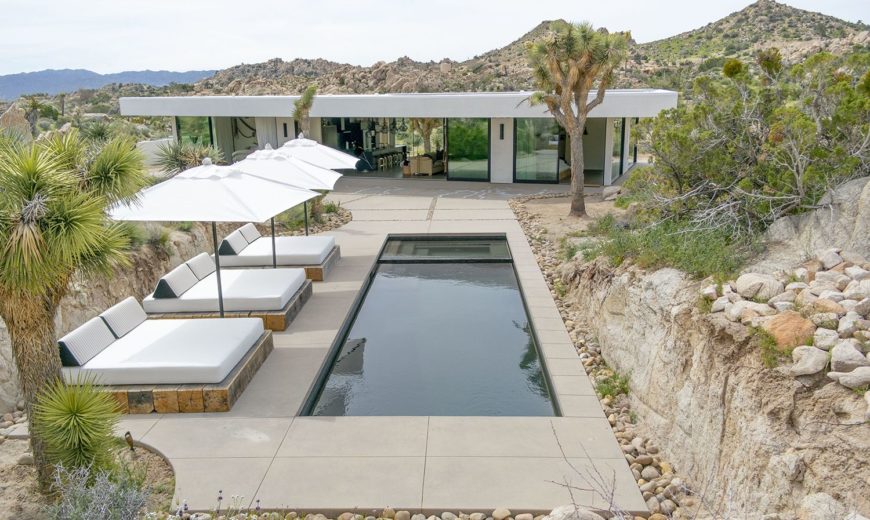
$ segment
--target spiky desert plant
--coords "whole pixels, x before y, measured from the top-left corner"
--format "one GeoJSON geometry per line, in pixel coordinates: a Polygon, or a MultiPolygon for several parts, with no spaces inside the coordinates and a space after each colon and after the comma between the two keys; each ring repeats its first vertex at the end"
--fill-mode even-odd
{"type": "Polygon", "coordinates": [[[58,379],[46,387],[37,399],[32,418],[32,428],[43,440],[49,464],[72,468],[90,467],[95,471],[110,470],[114,465],[114,454],[120,440],[114,436],[114,429],[120,416],[118,403],[111,394],[100,390],[92,380],[80,378],[69,385],[58,379]]]}
{"type": "MultiPolygon", "coordinates": [[[[114,266],[127,261],[128,239],[119,225],[108,218],[107,209],[112,202],[130,200],[148,180],[141,155],[128,144],[112,141],[107,145],[91,148],[74,132],[45,141],[24,145],[6,140],[0,146],[0,315],[7,327],[27,413],[31,416],[38,395],[59,377],[61,364],[56,340],[54,319],[61,299],[67,294],[69,283],[74,276],[109,275],[114,266]]],[[[50,482],[51,468],[46,459],[42,436],[36,431],[30,438],[40,483],[45,487],[50,482]]]]}
{"type": "Polygon", "coordinates": [[[316,85],[309,85],[304,91],[299,99],[294,102],[294,119],[300,122],[300,125],[305,136],[310,138],[310,111],[312,107],[317,90],[316,85]]]}
{"type": "Polygon", "coordinates": [[[221,151],[212,146],[195,143],[173,141],[158,146],[156,165],[164,172],[168,175],[173,175],[192,167],[200,165],[205,158],[209,158],[215,164],[222,163],[224,159],[221,151]]]}
{"type": "Polygon", "coordinates": [[[583,134],[589,112],[603,102],[606,90],[613,82],[614,71],[626,59],[630,32],[608,34],[602,30],[596,30],[588,23],[573,24],[562,21],[552,23],[550,32],[538,40],[527,44],[528,57],[538,91],[530,97],[533,104],[544,104],[570,138],[571,162],[571,183],[572,197],[570,214],[574,216],[585,216],[583,134]],[[594,91],[594,96],[590,101],[589,94],[594,91]]]}

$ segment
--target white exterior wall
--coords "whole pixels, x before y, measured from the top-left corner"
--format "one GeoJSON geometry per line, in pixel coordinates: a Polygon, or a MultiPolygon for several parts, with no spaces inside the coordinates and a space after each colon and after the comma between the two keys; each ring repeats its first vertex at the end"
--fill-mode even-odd
{"type": "Polygon", "coordinates": [[[630,138],[632,129],[632,118],[625,118],[624,129],[625,127],[625,141],[623,144],[623,151],[622,155],[623,159],[623,167],[621,173],[622,175],[631,167],[631,157],[630,138]]]}
{"type": "Polygon", "coordinates": [[[322,141],[321,117],[309,117],[310,127],[310,135],[306,137],[322,143],[322,141]]]}
{"type": "Polygon", "coordinates": [[[158,154],[160,147],[169,145],[176,141],[176,137],[168,137],[162,139],[139,141],[137,144],[137,148],[143,155],[145,159],[145,164],[149,166],[154,166],[158,159],[158,154]]]}
{"type": "Polygon", "coordinates": [[[295,122],[293,118],[279,117],[275,119],[276,124],[277,146],[281,146],[286,142],[295,138],[295,122]],[[284,134],[284,125],[286,125],[287,133],[286,138],[284,134]]]}
{"type": "Polygon", "coordinates": [[[492,118],[490,126],[490,182],[495,183],[509,183],[513,182],[514,156],[514,141],[513,137],[514,129],[514,120],[511,118],[492,118]],[[504,135],[501,139],[501,125],[504,125],[504,135]]]}

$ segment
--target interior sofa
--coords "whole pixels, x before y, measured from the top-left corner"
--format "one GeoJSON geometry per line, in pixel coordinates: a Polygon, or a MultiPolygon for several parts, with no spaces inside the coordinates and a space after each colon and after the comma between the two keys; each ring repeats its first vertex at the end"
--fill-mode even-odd
{"type": "Polygon", "coordinates": [[[410,163],[411,173],[414,175],[426,175],[430,176],[445,172],[443,156],[443,151],[437,151],[439,152],[415,156],[409,159],[410,163]]]}

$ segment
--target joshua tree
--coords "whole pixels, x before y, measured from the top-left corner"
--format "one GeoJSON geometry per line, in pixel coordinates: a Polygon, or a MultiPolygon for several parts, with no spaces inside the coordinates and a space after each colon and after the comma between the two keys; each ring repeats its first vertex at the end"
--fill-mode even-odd
{"type": "Polygon", "coordinates": [[[582,138],[589,112],[603,102],[606,90],[612,83],[614,70],[626,59],[630,33],[617,33],[609,34],[603,30],[595,30],[590,23],[573,24],[559,21],[552,24],[550,33],[538,40],[527,45],[529,60],[538,91],[530,98],[533,104],[543,103],[570,137],[572,199],[570,212],[571,216],[585,216],[584,185],[584,160],[582,138]],[[589,96],[594,90],[595,96],[590,100],[589,96]]]}
{"type": "Polygon", "coordinates": [[[437,118],[414,118],[410,121],[412,130],[420,132],[423,140],[424,153],[431,153],[431,138],[432,132],[442,124],[442,120],[437,118]]]}
{"type": "Polygon", "coordinates": [[[302,94],[300,98],[294,102],[294,119],[299,121],[303,132],[306,137],[310,137],[310,110],[313,104],[317,89],[316,85],[309,85],[302,94]]]}
{"type": "MultiPolygon", "coordinates": [[[[54,318],[60,302],[67,292],[69,283],[74,276],[108,273],[114,265],[125,261],[129,241],[122,228],[108,219],[107,208],[116,202],[128,200],[148,182],[143,158],[131,140],[115,139],[96,145],[88,143],[74,130],[66,134],[57,134],[36,143],[24,145],[7,138],[0,141],[0,242],[3,254],[0,258],[0,314],[8,329],[27,412],[31,418],[36,397],[60,376],[60,359],[56,342],[54,318]]],[[[51,470],[46,460],[43,442],[37,432],[32,432],[31,443],[40,481],[45,486],[50,482],[51,470]]]]}

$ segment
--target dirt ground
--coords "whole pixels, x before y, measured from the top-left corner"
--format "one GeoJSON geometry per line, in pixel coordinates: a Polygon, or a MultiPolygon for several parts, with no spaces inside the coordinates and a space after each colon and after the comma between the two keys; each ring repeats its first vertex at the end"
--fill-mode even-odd
{"type": "MultiPolygon", "coordinates": [[[[20,456],[29,450],[29,441],[6,439],[0,446],[0,512],[0,517],[21,520],[42,520],[46,518],[43,508],[49,503],[49,499],[39,493],[36,482],[36,472],[33,466],[16,464],[20,456]]],[[[159,456],[143,448],[137,447],[133,461],[138,467],[144,467],[146,472],[146,481],[151,486],[152,494],[148,510],[169,510],[174,489],[174,475],[171,467],[159,456]]],[[[121,459],[129,462],[131,459],[129,451],[125,450],[120,455],[121,459]]]]}
{"type": "Polygon", "coordinates": [[[570,205],[570,199],[566,197],[539,199],[532,199],[525,203],[526,210],[537,217],[536,222],[545,229],[550,237],[555,240],[567,235],[572,235],[585,230],[595,220],[609,213],[620,215],[626,211],[615,207],[613,201],[604,201],[599,194],[586,197],[586,207],[589,218],[580,219],[568,216],[570,205]]]}

